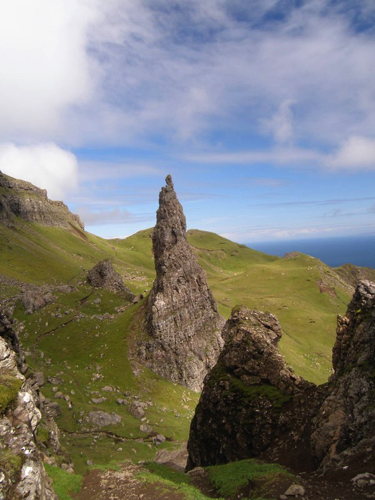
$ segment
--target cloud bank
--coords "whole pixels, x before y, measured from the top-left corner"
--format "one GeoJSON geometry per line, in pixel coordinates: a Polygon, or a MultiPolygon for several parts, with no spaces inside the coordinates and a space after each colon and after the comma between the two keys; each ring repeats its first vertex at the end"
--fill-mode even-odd
{"type": "Polygon", "coordinates": [[[40,144],[36,146],[28,146],[20,147],[9,143],[0,145],[0,170],[5,173],[18,179],[26,180],[43,189],[47,189],[49,198],[61,200],[70,192],[76,188],[78,183],[78,165],[76,157],[70,152],[64,150],[52,143],[40,144]]]}

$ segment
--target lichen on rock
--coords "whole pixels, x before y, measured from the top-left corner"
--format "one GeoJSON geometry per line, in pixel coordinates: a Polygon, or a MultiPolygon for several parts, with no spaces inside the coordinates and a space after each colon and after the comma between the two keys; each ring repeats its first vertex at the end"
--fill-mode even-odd
{"type": "Polygon", "coordinates": [[[198,263],[194,254],[186,238],[186,221],[182,207],[177,198],[171,176],[166,176],[166,185],[160,192],[156,226],[152,233],[153,250],[155,259],[156,277],[147,301],[146,322],[146,331],[148,338],[142,341],[139,347],[139,355],[142,361],[155,372],[172,381],[185,385],[194,390],[200,390],[207,371],[215,364],[223,344],[220,332],[225,320],[218,314],[216,302],[208,286],[205,273],[198,263]]]}

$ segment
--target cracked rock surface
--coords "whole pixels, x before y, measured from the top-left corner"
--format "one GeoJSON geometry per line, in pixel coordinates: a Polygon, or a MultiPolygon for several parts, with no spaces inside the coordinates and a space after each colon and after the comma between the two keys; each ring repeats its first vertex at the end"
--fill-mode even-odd
{"type": "Polygon", "coordinates": [[[186,220],[176,195],[171,176],[166,177],[166,186],[162,188],[159,198],[159,208],[157,212],[157,222],[152,234],[153,249],[155,260],[156,278],[148,299],[146,317],[146,327],[148,338],[143,341],[139,351],[140,357],[147,366],[160,375],[170,380],[184,385],[196,391],[200,390],[206,373],[216,362],[223,344],[220,332],[224,323],[223,319],[218,313],[216,302],[208,286],[205,273],[198,263],[194,254],[186,238],[186,220]]]}

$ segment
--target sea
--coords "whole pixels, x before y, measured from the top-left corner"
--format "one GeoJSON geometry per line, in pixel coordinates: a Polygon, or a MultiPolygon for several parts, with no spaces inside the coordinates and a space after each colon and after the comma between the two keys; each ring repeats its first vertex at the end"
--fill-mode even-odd
{"type": "Polygon", "coordinates": [[[344,264],[349,263],[363,267],[375,268],[375,235],[369,235],[338,237],[321,238],[317,239],[302,239],[274,241],[247,243],[249,247],[267,254],[283,257],[287,253],[295,251],[300,252],[318,258],[331,267],[338,267],[344,264]]]}

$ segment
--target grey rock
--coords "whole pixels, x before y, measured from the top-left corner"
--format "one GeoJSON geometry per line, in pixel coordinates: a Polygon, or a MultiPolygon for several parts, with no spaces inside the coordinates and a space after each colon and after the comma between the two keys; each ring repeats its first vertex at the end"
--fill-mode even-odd
{"type": "Polygon", "coordinates": [[[302,485],[292,484],[287,490],[285,493],[286,496],[302,496],[305,494],[305,490],[302,485]]]}
{"type": "Polygon", "coordinates": [[[371,485],[375,485],[375,475],[370,473],[362,473],[357,475],[353,478],[351,480],[352,483],[359,487],[363,487],[371,485]]]}
{"type": "Polygon", "coordinates": [[[140,343],[139,354],[142,361],[153,371],[170,380],[184,385],[196,391],[200,390],[207,371],[215,364],[223,344],[220,333],[225,320],[218,314],[216,302],[207,284],[205,273],[199,265],[186,237],[186,220],[176,195],[171,177],[167,176],[166,185],[160,192],[156,226],[152,233],[153,251],[155,259],[156,279],[148,297],[146,319],[148,339],[140,343]]]}
{"type": "Polygon", "coordinates": [[[107,289],[114,292],[121,292],[125,296],[126,300],[132,301],[134,299],[134,295],[124,284],[121,275],[114,270],[112,263],[109,259],[107,259],[98,262],[92,269],[88,271],[87,280],[90,285],[96,288],[102,288],[107,289]]]}
{"type": "Polygon", "coordinates": [[[281,327],[276,317],[267,312],[256,311],[241,307],[235,307],[222,332],[225,344],[217,363],[206,377],[201,397],[191,424],[188,445],[189,457],[188,470],[200,466],[212,465],[239,460],[259,455],[275,440],[279,432],[279,421],[283,421],[282,431],[292,430],[296,422],[296,418],[287,418],[283,413],[285,403],[311,386],[288,368],[278,349],[278,343],[281,337],[281,327]]]}
{"type": "Polygon", "coordinates": [[[90,411],[87,418],[90,423],[96,426],[101,427],[117,424],[121,422],[121,417],[115,413],[108,413],[101,411],[90,411]]]}
{"type": "Polygon", "coordinates": [[[41,309],[47,305],[55,300],[55,296],[51,292],[47,292],[42,288],[33,287],[31,290],[24,291],[22,295],[22,303],[25,309],[27,314],[30,314],[36,311],[41,309]]]}
{"type": "Polygon", "coordinates": [[[129,412],[135,417],[139,419],[143,418],[145,415],[145,413],[143,409],[143,405],[139,402],[135,401],[129,406],[129,412]]]}
{"type": "Polygon", "coordinates": [[[152,427],[146,424],[142,424],[141,426],[140,424],[140,431],[146,433],[151,433],[153,429],[152,428],[152,427]]]}

